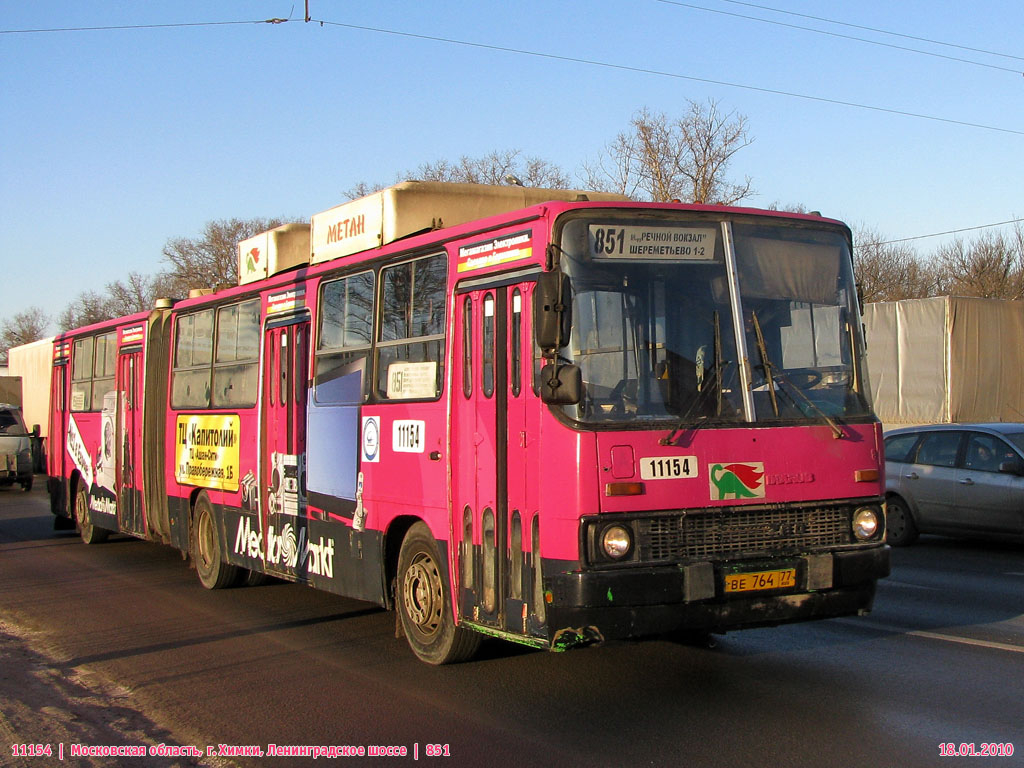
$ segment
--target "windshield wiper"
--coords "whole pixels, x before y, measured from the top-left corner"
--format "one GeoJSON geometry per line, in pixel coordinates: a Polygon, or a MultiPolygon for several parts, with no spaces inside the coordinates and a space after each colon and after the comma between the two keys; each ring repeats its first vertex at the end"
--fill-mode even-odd
{"type": "Polygon", "coordinates": [[[779,411],[774,382],[776,375],[783,382],[789,385],[792,392],[782,390],[796,406],[800,407],[792,393],[794,392],[818,415],[827,423],[832,430],[836,439],[840,439],[844,436],[842,431],[835,421],[826,414],[792,382],[782,369],[778,369],[769,359],[760,324],[755,311],[751,312],[758,350],[761,358],[774,415],[779,417],[779,411]]]}
{"type": "Polygon", "coordinates": [[[702,404],[714,386],[717,396],[715,416],[721,416],[723,391],[722,380],[723,370],[730,362],[723,360],[719,317],[719,313],[716,309],[713,313],[714,333],[714,356],[715,361],[712,375],[702,380],[697,394],[687,410],[680,418],[674,427],[667,436],[659,440],[659,445],[671,445],[679,433],[685,428],[698,429],[708,423],[708,417],[702,416],[695,422],[690,422],[690,416],[698,406],[702,404]]]}

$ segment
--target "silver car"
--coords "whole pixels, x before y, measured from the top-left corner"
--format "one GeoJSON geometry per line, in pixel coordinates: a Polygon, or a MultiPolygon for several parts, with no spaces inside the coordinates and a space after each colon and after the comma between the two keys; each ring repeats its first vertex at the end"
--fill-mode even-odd
{"type": "Polygon", "coordinates": [[[952,536],[1004,538],[1017,541],[1024,540],[1024,423],[988,423],[984,424],[947,424],[895,429],[885,433],[887,517],[887,541],[895,547],[913,543],[921,532],[952,536]]]}
{"type": "Polygon", "coordinates": [[[0,403],[0,485],[8,485],[18,482],[26,492],[32,488],[33,472],[30,438],[36,432],[28,433],[19,408],[12,405],[0,403]]]}

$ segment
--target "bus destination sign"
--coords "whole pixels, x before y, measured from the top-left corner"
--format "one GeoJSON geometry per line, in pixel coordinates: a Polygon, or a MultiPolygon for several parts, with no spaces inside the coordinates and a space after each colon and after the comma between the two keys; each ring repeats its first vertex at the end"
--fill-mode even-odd
{"type": "Polygon", "coordinates": [[[660,226],[612,226],[595,224],[589,226],[589,254],[595,259],[682,260],[714,260],[717,231],[713,228],[672,227],[660,226]]]}

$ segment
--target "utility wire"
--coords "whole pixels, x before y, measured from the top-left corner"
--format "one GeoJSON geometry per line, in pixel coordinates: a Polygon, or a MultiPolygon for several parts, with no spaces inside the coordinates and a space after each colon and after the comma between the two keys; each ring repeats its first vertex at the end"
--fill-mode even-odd
{"type": "Polygon", "coordinates": [[[790,11],[738,0],[719,0],[728,3],[755,8],[768,11],[857,29],[948,47],[1005,58],[1024,61],[1024,56],[1019,56],[937,40],[868,26],[861,25],[790,11]]]}
{"type": "MultiPolygon", "coordinates": [[[[356,30],[502,52],[624,71],[703,83],[877,112],[1016,135],[1024,135],[1024,130],[1013,129],[877,106],[751,85],[681,74],[647,68],[496,45],[326,20],[309,18],[303,21],[356,30]]],[[[0,34],[100,31],[258,24],[283,24],[300,20],[294,19],[274,18],[259,20],[133,25],[10,30],[0,30],[0,34]]]]}
{"type": "Polygon", "coordinates": [[[884,113],[1017,135],[1024,135],[1024,130],[1006,128],[907,111],[769,88],[693,76],[653,69],[548,53],[462,40],[319,19],[310,19],[313,23],[356,30],[482,49],[568,62],[624,71],[660,76],[728,87],[884,113]]]}
{"type": "MultiPolygon", "coordinates": [[[[863,109],[1020,135],[1024,135],[1024,131],[1003,128],[867,105],[747,85],[696,77],[644,68],[493,45],[310,18],[308,14],[303,21],[358,30],[537,57],[701,82],[863,109]]],[[[129,30],[263,24],[277,25],[292,22],[298,19],[273,18],[260,20],[178,23],[0,30],[0,34],[21,34],[129,30]]],[[[1009,58],[1024,60],[1020,57],[871,28],[734,0],[722,1],[861,29],[1009,58]]],[[[1024,222],[1024,217],[996,223],[854,246],[861,248],[905,242],[1024,222]]],[[[661,2],[775,24],[780,23],[752,17],[718,11],[671,0],[658,0],[661,2]]],[[[780,24],[823,34],[831,33],[793,25],[780,24]]],[[[941,56],[984,66],[992,66],[952,57],[941,56]]],[[[850,37],[851,39],[882,45],[886,44],[850,37]]],[[[905,50],[932,55],[937,55],[904,47],[905,50]]]]}
{"type": "Polygon", "coordinates": [[[295,20],[279,18],[273,18],[262,20],[251,20],[208,22],[149,24],[83,27],[47,28],[0,30],[0,34],[18,34],[105,31],[151,29],[214,26],[263,24],[280,24],[295,20]]]}
{"type": "Polygon", "coordinates": [[[867,248],[881,245],[885,245],[898,243],[965,232],[991,228],[1024,222],[1024,218],[1017,218],[1001,222],[990,224],[968,227],[942,232],[910,237],[878,242],[872,242],[855,246],[858,248],[867,248]]]}
{"type": "Polygon", "coordinates": [[[924,50],[833,32],[763,18],[695,5],[675,0],[658,0],[664,4],[688,8],[726,16],[759,22],[765,24],[774,25],[857,42],[928,56],[971,65],[1024,75],[1020,70],[924,50]]]}

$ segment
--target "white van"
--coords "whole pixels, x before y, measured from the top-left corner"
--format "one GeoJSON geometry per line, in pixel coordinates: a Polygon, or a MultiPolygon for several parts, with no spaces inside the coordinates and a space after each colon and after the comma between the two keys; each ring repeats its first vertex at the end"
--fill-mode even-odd
{"type": "Polygon", "coordinates": [[[19,407],[13,405],[0,403],[0,485],[19,483],[26,492],[32,488],[33,472],[30,439],[33,435],[27,430],[19,407]]]}

